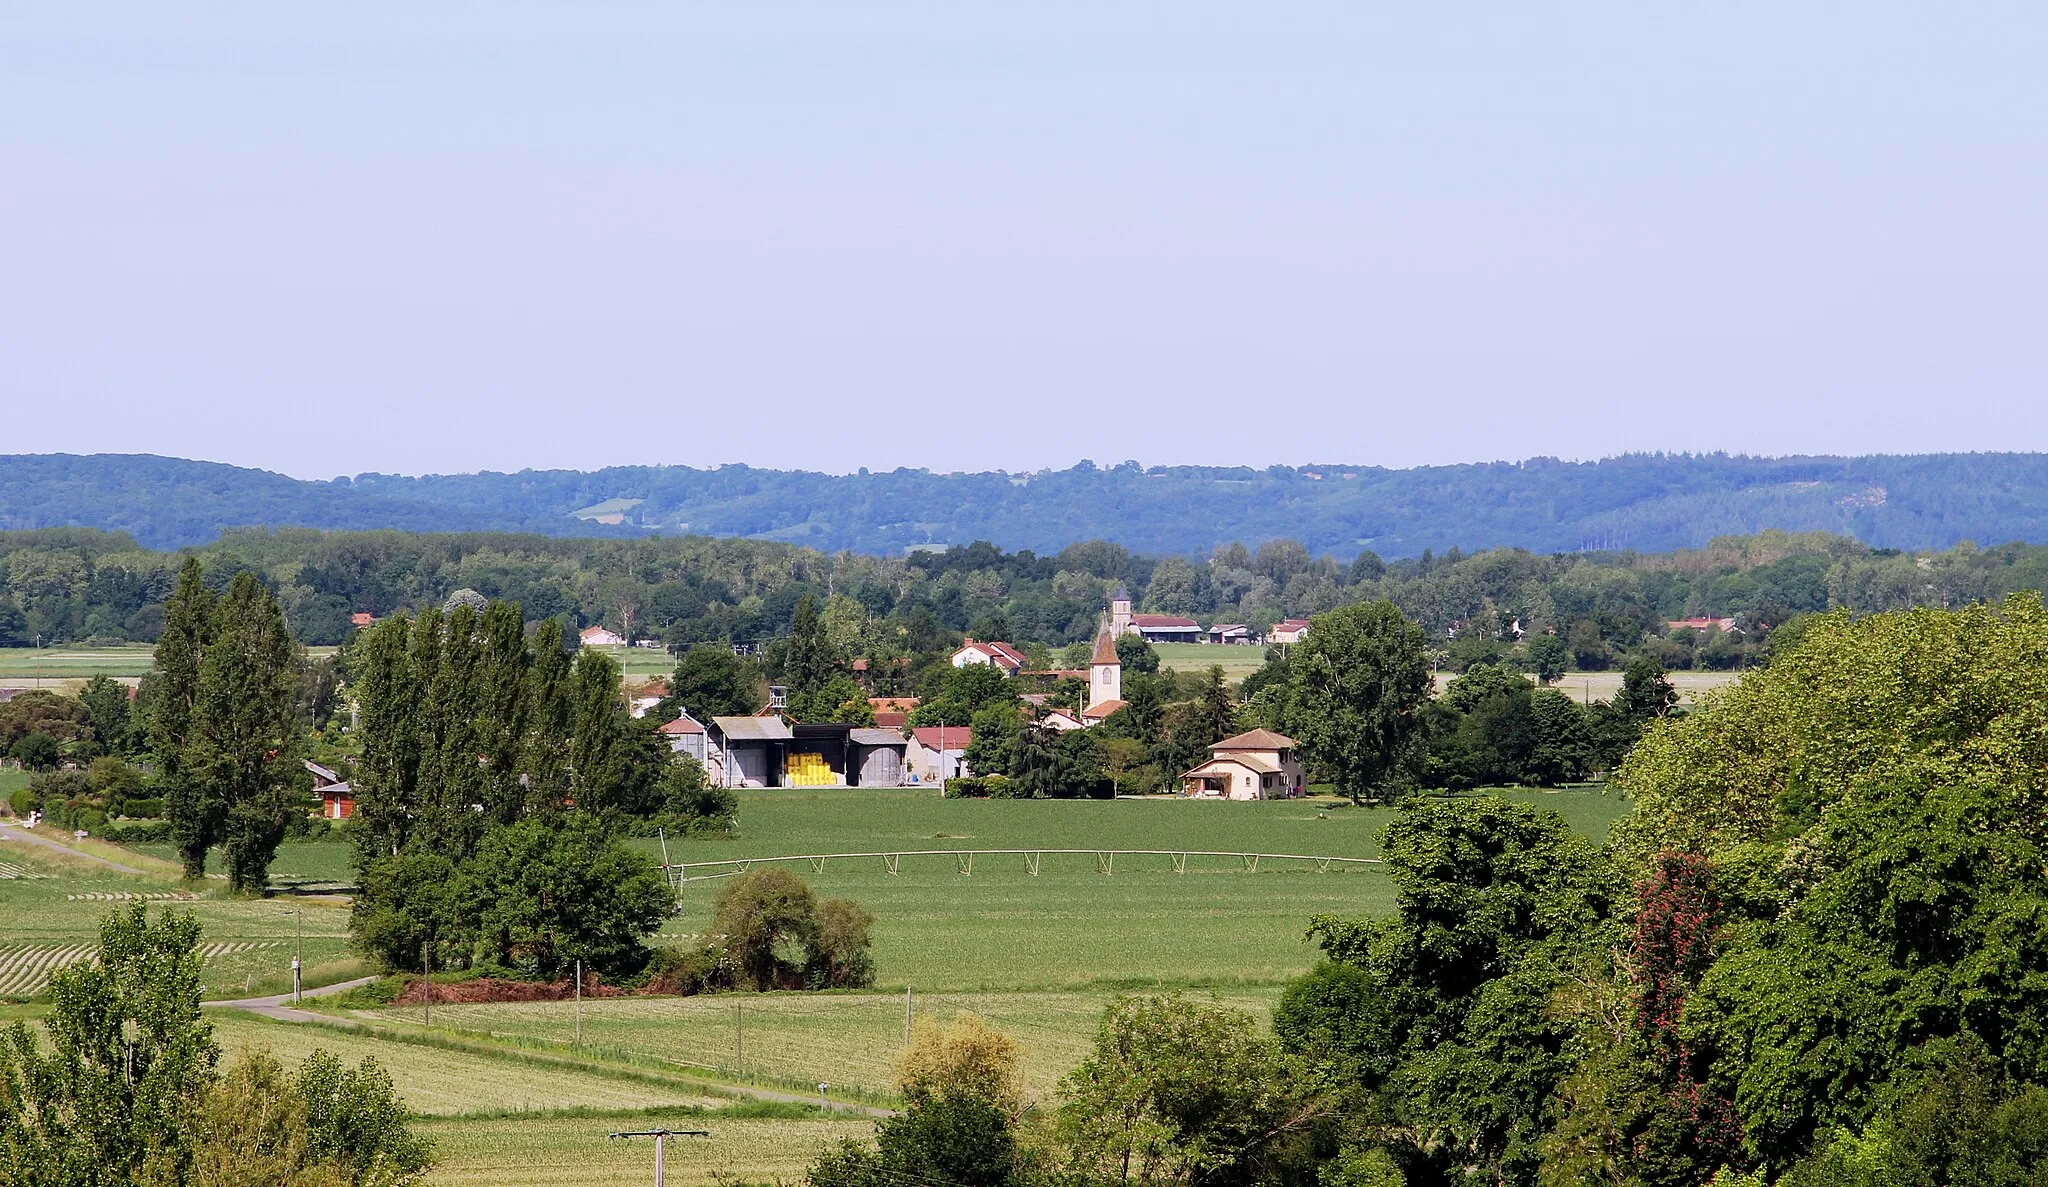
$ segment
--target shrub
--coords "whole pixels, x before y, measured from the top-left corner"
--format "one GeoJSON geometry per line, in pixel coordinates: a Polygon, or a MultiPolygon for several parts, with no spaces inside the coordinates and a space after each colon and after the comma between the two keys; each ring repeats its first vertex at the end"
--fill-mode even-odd
{"type": "Polygon", "coordinates": [[[153,820],[162,818],[164,814],[164,801],[160,798],[131,798],[108,803],[108,808],[111,815],[126,817],[132,819],[153,820]]]}
{"type": "Polygon", "coordinates": [[[46,771],[54,769],[60,757],[59,745],[55,739],[46,734],[38,733],[29,733],[24,735],[13,744],[11,752],[24,768],[34,771],[46,771]]]}
{"type": "Polygon", "coordinates": [[[32,789],[24,787],[16,790],[9,798],[9,804],[12,811],[17,817],[25,817],[35,810],[41,807],[42,800],[32,789]]]}
{"type": "Polygon", "coordinates": [[[873,917],[858,905],[846,900],[828,900],[821,905],[801,878],[785,870],[769,868],[732,878],[716,899],[710,933],[721,954],[720,975],[739,987],[756,989],[853,987],[871,984],[873,976],[869,945],[873,917]]]}
{"type": "Polygon", "coordinates": [[[152,820],[147,822],[124,824],[110,824],[98,831],[101,839],[123,845],[144,844],[170,844],[175,842],[174,829],[168,821],[152,820]]]}

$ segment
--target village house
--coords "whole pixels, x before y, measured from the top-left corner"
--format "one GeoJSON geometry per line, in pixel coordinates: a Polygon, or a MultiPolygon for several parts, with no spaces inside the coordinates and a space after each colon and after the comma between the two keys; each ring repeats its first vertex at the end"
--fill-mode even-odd
{"type": "Polygon", "coordinates": [[[350,615],[350,622],[352,627],[357,630],[364,630],[374,625],[377,620],[374,615],[368,612],[355,612],[350,615]]]}
{"type": "Polygon", "coordinates": [[[1310,624],[1308,619],[1290,618],[1275,624],[1266,632],[1265,639],[1270,644],[1292,644],[1301,642],[1307,635],[1310,624]]]}
{"type": "Polygon", "coordinates": [[[904,766],[911,782],[924,785],[939,784],[952,778],[967,777],[971,771],[965,766],[965,752],[973,740],[971,727],[934,726],[913,728],[904,753],[904,766]]]}
{"type": "Polygon", "coordinates": [[[1060,732],[1086,728],[1085,724],[1078,715],[1065,709],[1056,708],[1045,711],[1038,719],[1037,724],[1042,727],[1060,732]]]}
{"type": "Polygon", "coordinates": [[[623,646],[627,641],[624,637],[600,625],[583,628],[579,635],[581,647],[606,647],[623,646]]]}
{"type": "Polygon", "coordinates": [[[873,712],[876,727],[900,729],[906,724],[909,716],[921,703],[921,698],[913,696],[900,697],[869,697],[868,702],[873,712]]]}
{"type": "Polygon", "coordinates": [[[351,817],[354,809],[352,788],[350,783],[341,779],[335,771],[310,760],[303,760],[303,767],[312,774],[314,781],[314,795],[318,799],[320,815],[328,820],[342,820],[351,817]]]}
{"type": "Polygon", "coordinates": [[[1219,624],[1211,625],[1208,630],[1206,640],[1210,644],[1251,645],[1258,641],[1257,635],[1245,624],[1219,624]]]}
{"type": "Polygon", "coordinates": [[[1024,667],[1027,660],[1021,652],[1005,643],[977,641],[969,637],[951,656],[952,667],[963,668],[971,664],[983,664],[995,667],[1006,676],[1014,675],[1024,667]]]}
{"type": "Polygon", "coordinates": [[[1690,630],[1702,632],[1717,631],[1724,633],[1736,633],[1739,629],[1735,617],[1694,617],[1685,619],[1667,621],[1667,629],[1671,631],[1690,630]]]}
{"type": "Polygon", "coordinates": [[[1183,793],[1191,797],[1242,800],[1297,797],[1304,793],[1306,775],[1293,739],[1262,728],[1234,736],[1210,745],[1210,759],[1182,775],[1183,793]]]}
{"type": "Polygon", "coordinates": [[[669,695],[668,683],[656,678],[644,684],[632,692],[629,698],[630,715],[635,718],[643,717],[669,695]]]}

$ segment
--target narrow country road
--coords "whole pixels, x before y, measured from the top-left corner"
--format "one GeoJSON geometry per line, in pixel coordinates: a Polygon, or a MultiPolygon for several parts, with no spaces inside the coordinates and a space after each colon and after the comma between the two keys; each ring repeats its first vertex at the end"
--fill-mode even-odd
{"type": "Polygon", "coordinates": [[[132,874],[145,874],[145,871],[67,846],[36,834],[27,828],[17,825],[0,825],[0,841],[18,841],[109,867],[117,871],[132,874]]]}
{"type": "MultiPolygon", "coordinates": [[[[204,1007],[241,1009],[266,1017],[287,1022],[308,1022],[315,1021],[348,1026],[360,1026],[357,1022],[331,1015],[319,1014],[290,1006],[293,994],[287,993],[260,997],[202,1002],[204,1007]]],[[[323,997],[341,993],[375,981],[376,977],[364,977],[320,987],[303,990],[301,996],[305,998],[323,997]]]]}

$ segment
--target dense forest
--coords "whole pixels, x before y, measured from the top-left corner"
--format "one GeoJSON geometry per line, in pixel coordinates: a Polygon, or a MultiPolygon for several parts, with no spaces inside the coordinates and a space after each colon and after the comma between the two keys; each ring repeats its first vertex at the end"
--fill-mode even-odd
{"type": "Polygon", "coordinates": [[[1517,547],[1543,552],[1630,548],[1662,552],[1771,528],[1841,534],[1879,548],[1940,549],[1965,541],[2038,540],[2048,503],[2048,455],[2012,454],[1778,458],[1645,454],[1577,464],[1548,459],[1403,469],[1334,464],[1253,468],[1143,466],[1133,461],[1029,473],[936,473],[923,469],[832,475],[728,465],[711,469],[666,466],[417,476],[365,474],[319,482],[219,464],[143,455],[20,455],[0,457],[0,529],[85,526],[128,533],[145,545],[164,549],[207,543],[229,528],[250,526],[461,531],[493,530],[603,536],[698,534],[747,537],[877,553],[989,540],[1009,549],[1056,550],[1075,540],[1106,538],[1139,553],[1200,555],[1235,540],[1297,539],[1314,555],[1416,557],[1427,549],[1517,547]]]}
{"type": "Polygon", "coordinates": [[[1018,643],[1049,663],[1058,648],[1087,641],[1114,583],[1128,584],[1140,610],[1255,626],[1385,597],[1426,628],[1442,663],[1457,669],[1506,657],[1518,638],[1556,638],[1539,649],[1552,667],[1598,671],[1645,652],[1665,668],[1738,667],[1754,662],[1775,627],[1798,614],[1845,606],[1865,613],[1916,606],[1954,607],[2048,585],[2048,548],[2019,544],[1918,553],[1873,549],[1841,537],[1768,532],[1664,554],[1613,552],[1542,555],[1509,549],[1385,560],[1367,550],[1341,562],[1290,539],[1224,546],[1205,557],[1145,557],[1103,540],[1070,545],[1056,554],[1006,553],[986,543],[901,557],[821,552],[770,542],[700,537],[601,539],[528,535],[243,530],[183,554],[150,551],[123,535],[78,529],[0,533],[0,646],[155,640],[182,556],[196,556],[216,592],[247,571],[276,596],[294,637],[311,645],[340,643],[357,612],[379,617],[442,605],[462,590],[519,603],[528,621],[560,616],[570,627],[601,624],[683,650],[701,641],[761,646],[786,635],[801,598],[811,597],[843,647],[880,658],[937,650],[964,634],[1018,643]],[[1736,631],[1671,629],[1670,621],[1703,616],[1736,619],[1736,631]]]}

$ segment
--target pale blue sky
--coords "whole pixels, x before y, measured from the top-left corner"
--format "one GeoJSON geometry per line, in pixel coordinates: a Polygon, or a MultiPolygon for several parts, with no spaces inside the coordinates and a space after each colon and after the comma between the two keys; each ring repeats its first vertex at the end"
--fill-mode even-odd
{"type": "Polygon", "coordinates": [[[2048,9],[2038,4],[1266,5],[1062,3],[94,4],[0,6],[0,451],[151,451],[262,466],[304,476],[651,463],[1027,469],[1076,461],[1414,463],[1661,449],[1838,452],[2048,448],[2048,9]]]}

